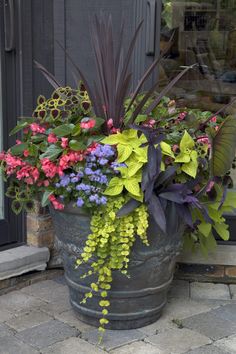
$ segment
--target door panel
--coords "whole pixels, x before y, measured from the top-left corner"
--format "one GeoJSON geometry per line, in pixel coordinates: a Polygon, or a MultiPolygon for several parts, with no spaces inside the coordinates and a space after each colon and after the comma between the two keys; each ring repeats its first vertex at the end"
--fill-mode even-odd
{"type": "MultiPolygon", "coordinates": [[[[17,101],[18,94],[17,77],[17,67],[16,52],[14,48],[15,43],[8,36],[12,36],[13,33],[8,34],[8,25],[12,28],[11,24],[8,23],[9,17],[6,21],[6,7],[3,11],[3,6],[9,6],[9,1],[0,1],[0,148],[5,150],[14,143],[15,137],[9,137],[9,131],[13,128],[16,123],[16,118],[18,114],[17,101]]],[[[10,204],[10,200],[5,197],[6,186],[0,178],[0,250],[7,248],[13,247],[24,242],[22,229],[23,221],[23,215],[16,217],[11,210],[10,204]]]]}

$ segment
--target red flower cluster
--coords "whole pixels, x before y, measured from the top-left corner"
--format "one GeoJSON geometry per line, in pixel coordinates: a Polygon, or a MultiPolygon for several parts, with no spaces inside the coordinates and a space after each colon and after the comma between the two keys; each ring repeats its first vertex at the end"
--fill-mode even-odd
{"type": "Polygon", "coordinates": [[[58,201],[54,195],[50,195],[49,198],[50,201],[55,209],[59,210],[63,210],[64,209],[64,205],[58,201]]]}
{"type": "Polygon", "coordinates": [[[28,184],[32,184],[36,182],[39,178],[39,172],[37,167],[34,167],[20,158],[16,156],[14,156],[9,152],[7,153],[1,153],[0,158],[0,160],[4,161],[6,164],[6,172],[8,176],[9,176],[15,173],[18,180],[23,180],[28,184]]]}
{"type": "Polygon", "coordinates": [[[41,134],[45,133],[46,129],[38,124],[36,123],[32,123],[31,125],[30,123],[30,128],[33,133],[33,135],[35,135],[39,133],[41,134]]]}
{"type": "Polygon", "coordinates": [[[96,122],[94,119],[86,118],[82,119],[82,120],[80,124],[81,129],[87,129],[85,130],[91,129],[95,126],[96,122]]]}

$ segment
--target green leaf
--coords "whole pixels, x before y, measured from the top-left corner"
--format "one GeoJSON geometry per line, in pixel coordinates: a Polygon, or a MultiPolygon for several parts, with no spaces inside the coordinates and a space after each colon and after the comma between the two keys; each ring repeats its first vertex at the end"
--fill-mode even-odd
{"type": "Polygon", "coordinates": [[[235,156],[236,144],[236,118],[229,115],[223,122],[220,126],[214,137],[212,137],[212,150],[211,167],[213,176],[223,176],[230,170],[232,162],[235,156]]]}
{"type": "Polygon", "coordinates": [[[71,133],[72,136],[75,136],[80,135],[81,131],[80,123],[78,123],[78,125],[77,123],[71,133]]]}
{"type": "Polygon", "coordinates": [[[114,196],[118,195],[122,192],[123,188],[123,183],[121,179],[117,177],[115,177],[110,180],[109,184],[104,193],[106,195],[114,196]]]}
{"type": "Polygon", "coordinates": [[[13,211],[16,215],[20,214],[20,211],[21,213],[23,207],[23,203],[17,200],[13,200],[12,205],[11,203],[11,207],[13,211]]]}
{"type": "Polygon", "coordinates": [[[138,124],[147,120],[147,115],[140,114],[136,117],[135,122],[136,123],[138,124]]]}
{"type": "Polygon", "coordinates": [[[71,134],[75,127],[75,125],[73,124],[64,124],[62,125],[61,125],[53,129],[52,132],[53,133],[57,136],[59,137],[63,137],[67,136],[71,134]]]}
{"type": "Polygon", "coordinates": [[[164,155],[169,156],[173,158],[175,158],[175,156],[172,150],[170,145],[164,142],[161,142],[160,144],[162,152],[164,155]]]}
{"type": "Polygon", "coordinates": [[[138,161],[139,162],[146,163],[147,161],[147,155],[148,147],[139,147],[134,149],[135,157],[138,161]]]}
{"type": "Polygon", "coordinates": [[[192,149],[195,145],[194,141],[187,131],[185,129],[185,131],[180,143],[180,149],[181,151],[185,151],[187,149],[192,149]]]}
{"type": "Polygon", "coordinates": [[[43,195],[42,198],[41,203],[42,207],[44,207],[48,205],[49,203],[49,196],[53,194],[53,191],[46,190],[43,195]]]}
{"type": "Polygon", "coordinates": [[[34,136],[31,136],[31,140],[35,142],[35,143],[40,142],[45,140],[45,135],[41,134],[38,134],[34,136]]]}
{"type": "Polygon", "coordinates": [[[94,118],[93,118],[96,122],[95,127],[91,130],[96,130],[100,128],[105,122],[104,118],[96,117],[94,118]]]}
{"type": "Polygon", "coordinates": [[[31,123],[28,122],[20,122],[10,131],[9,135],[11,136],[15,134],[19,131],[26,127],[31,123]]]}
{"type": "Polygon", "coordinates": [[[57,145],[51,144],[53,145],[50,145],[44,153],[40,155],[40,159],[47,158],[52,161],[56,159],[59,155],[60,154],[63,152],[63,149],[59,147],[55,146],[57,145]]]}
{"type": "Polygon", "coordinates": [[[69,143],[69,147],[73,150],[75,151],[84,150],[86,149],[86,146],[82,141],[72,140],[69,143]]]}
{"type": "Polygon", "coordinates": [[[123,145],[119,144],[117,147],[118,153],[118,157],[117,161],[120,163],[124,162],[129,158],[132,153],[133,149],[132,147],[127,145],[123,145]]]}
{"type": "Polygon", "coordinates": [[[190,154],[188,153],[182,152],[175,158],[175,162],[178,163],[189,163],[191,159],[190,156],[190,154]]]}
{"type": "Polygon", "coordinates": [[[20,143],[22,144],[17,144],[13,146],[10,150],[13,155],[19,155],[23,153],[25,149],[26,150],[28,148],[28,144],[26,143],[20,143]]]}
{"type": "Polygon", "coordinates": [[[228,241],[229,239],[230,233],[229,235],[228,225],[224,223],[217,223],[213,225],[214,228],[218,234],[224,241],[228,241]]]}
{"type": "Polygon", "coordinates": [[[104,143],[102,144],[115,145],[119,143],[123,142],[122,135],[123,134],[118,133],[117,134],[113,134],[105,138],[100,142],[104,143]]]}
{"type": "Polygon", "coordinates": [[[131,178],[129,179],[124,181],[124,185],[127,191],[131,193],[133,196],[137,196],[137,197],[141,196],[141,192],[140,185],[136,178],[131,178]]]}
{"type": "Polygon", "coordinates": [[[127,178],[134,176],[137,172],[143,165],[143,163],[142,162],[132,161],[128,163],[127,164],[127,178]]]}
{"type": "Polygon", "coordinates": [[[211,231],[212,227],[212,225],[211,224],[202,222],[202,223],[198,225],[198,230],[206,237],[208,237],[211,231]]]}
{"type": "Polygon", "coordinates": [[[194,178],[195,178],[197,173],[198,165],[197,161],[190,161],[190,162],[185,164],[181,167],[182,171],[194,178]]]}

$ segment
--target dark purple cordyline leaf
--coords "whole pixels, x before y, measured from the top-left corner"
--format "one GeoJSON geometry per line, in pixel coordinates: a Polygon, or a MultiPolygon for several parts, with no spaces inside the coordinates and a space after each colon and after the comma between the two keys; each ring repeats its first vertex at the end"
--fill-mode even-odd
{"type": "Polygon", "coordinates": [[[193,68],[196,64],[193,65],[188,67],[187,67],[176,76],[161,92],[158,96],[147,109],[145,112],[147,115],[151,113],[156,107],[160,102],[161,100],[168,92],[181,78],[187,71],[193,68]]]}
{"type": "Polygon", "coordinates": [[[130,117],[130,122],[133,123],[138,115],[141,113],[144,106],[148,100],[152,95],[158,86],[158,83],[155,83],[152,87],[144,96],[137,106],[132,114],[131,119],[130,117]]]}
{"type": "Polygon", "coordinates": [[[154,145],[149,145],[148,150],[148,164],[147,162],[148,168],[148,173],[151,180],[159,175],[160,171],[161,162],[162,158],[162,154],[160,146],[156,146],[158,147],[156,149],[154,145]]]}
{"type": "Polygon", "coordinates": [[[57,81],[53,74],[50,73],[43,65],[39,63],[35,60],[34,61],[35,67],[41,71],[44,76],[52,86],[56,89],[63,86],[62,85],[62,84],[57,81]]]}
{"type": "Polygon", "coordinates": [[[173,178],[176,172],[177,167],[175,166],[171,166],[166,169],[166,170],[161,172],[155,182],[155,184],[157,187],[166,183],[167,181],[168,183],[170,179],[173,178]]]}
{"type": "Polygon", "coordinates": [[[170,200],[168,201],[172,201],[178,204],[183,204],[185,201],[184,197],[182,196],[184,195],[182,195],[176,191],[174,192],[163,192],[159,193],[159,197],[165,199],[170,200]]]}
{"type": "Polygon", "coordinates": [[[154,61],[144,74],[140,81],[139,81],[138,85],[135,90],[131,98],[131,100],[126,110],[126,112],[128,112],[135,100],[140,91],[142,86],[147,79],[156,67],[157,65],[168,51],[170,48],[172,44],[172,40],[174,36],[175,32],[175,30],[169,40],[167,45],[165,49],[159,57],[154,60],[154,61]]]}
{"type": "Polygon", "coordinates": [[[184,203],[193,204],[198,203],[198,199],[194,196],[193,195],[189,195],[184,198],[184,203]]]}
{"type": "Polygon", "coordinates": [[[159,198],[153,193],[148,203],[148,209],[149,211],[156,223],[165,234],[166,232],[166,219],[164,211],[160,202],[159,198]]]}
{"type": "Polygon", "coordinates": [[[116,215],[117,217],[121,217],[126,215],[133,211],[134,210],[139,206],[141,205],[141,202],[138,201],[134,199],[130,199],[126,204],[122,206],[122,208],[118,211],[116,215]]]}
{"type": "Polygon", "coordinates": [[[183,204],[179,204],[176,210],[179,215],[179,217],[183,219],[185,223],[193,229],[194,228],[193,224],[192,215],[190,210],[190,206],[188,205],[183,204]]]}

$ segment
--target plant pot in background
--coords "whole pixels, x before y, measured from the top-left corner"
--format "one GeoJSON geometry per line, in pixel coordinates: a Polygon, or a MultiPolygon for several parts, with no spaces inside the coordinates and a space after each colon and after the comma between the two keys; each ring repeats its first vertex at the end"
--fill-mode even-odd
{"type": "MultiPolygon", "coordinates": [[[[183,231],[182,227],[174,234],[168,236],[160,232],[152,219],[150,219],[148,231],[148,239],[151,246],[145,246],[138,238],[135,243],[130,258],[130,262],[128,270],[128,277],[117,271],[113,272],[113,278],[111,290],[108,297],[110,300],[109,315],[107,317],[109,321],[108,329],[131,329],[138,328],[153,323],[160,317],[167,300],[167,293],[172,281],[175,267],[176,257],[179,253],[181,246],[181,238],[183,231]]],[[[70,291],[70,300],[73,307],[77,313],[79,319],[91,325],[99,326],[99,320],[102,316],[99,304],[100,298],[99,293],[94,293],[93,298],[87,300],[87,304],[81,304],[85,294],[91,290],[90,283],[96,280],[91,276],[84,279],[80,277],[90,269],[88,264],[83,264],[77,270],[75,267],[76,261],[80,256],[83,251],[87,237],[90,232],[90,216],[80,209],[68,206],[64,211],[59,211],[51,210],[55,228],[57,240],[57,245],[61,253],[63,260],[66,280],[70,291]]]]}

